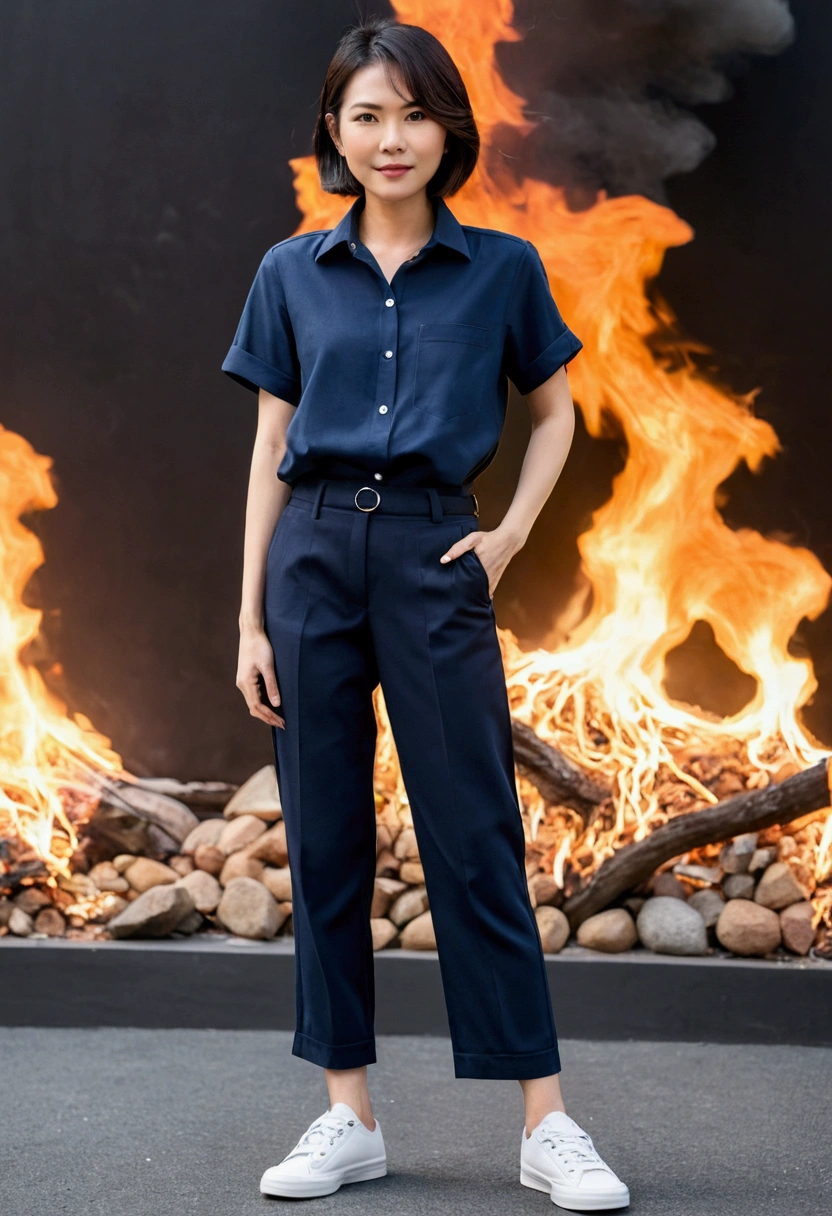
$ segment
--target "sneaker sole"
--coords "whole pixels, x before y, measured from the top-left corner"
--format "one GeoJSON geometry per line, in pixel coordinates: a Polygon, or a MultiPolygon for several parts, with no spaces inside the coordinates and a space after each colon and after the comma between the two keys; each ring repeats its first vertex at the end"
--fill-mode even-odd
{"type": "Polygon", "coordinates": [[[330,1177],[288,1178],[277,1181],[261,1181],[260,1192],[264,1195],[295,1198],[324,1196],[336,1192],[342,1184],[369,1180],[387,1175],[387,1164],[386,1159],[380,1162],[358,1163],[330,1177]]]}
{"type": "Polygon", "coordinates": [[[622,1190],[617,1195],[606,1192],[576,1191],[548,1180],[529,1167],[521,1167],[520,1180],[523,1185],[549,1194],[554,1204],[570,1210],[587,1211],[618,1210],[629,1206],[630,1200],[628,1188],[622,1183],[622,1190]]]}

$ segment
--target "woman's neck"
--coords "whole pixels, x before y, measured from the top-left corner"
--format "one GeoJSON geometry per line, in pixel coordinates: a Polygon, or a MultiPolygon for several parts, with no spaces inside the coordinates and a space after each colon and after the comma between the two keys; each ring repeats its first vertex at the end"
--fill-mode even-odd
{"type": "Polygon", "coordinates": [[[408,256],[413,256],[432,236],[435,219],[434,206],[423,191],[410,197],[392,202],[371,194],[365,194],[364,205],[360,212],[358,225],[360,239],[369,248],[403,251],[408,256]]]}

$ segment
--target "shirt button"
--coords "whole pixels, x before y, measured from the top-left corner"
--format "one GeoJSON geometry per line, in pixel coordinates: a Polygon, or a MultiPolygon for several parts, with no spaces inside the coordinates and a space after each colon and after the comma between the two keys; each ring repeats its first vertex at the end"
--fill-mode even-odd
{"type": "Polygon", "coordinates": [[[388,409],[387,405],[382,404],[379,408],[379,413],[384,414],[388,413],[388,409]]]}
{"type": "Polygon", "coordinates": [[[381,480],[382,478],[382,474],[378,472],[374,474],[374,478],[377,480],[381,480]]]}
{"type": "Polygon", "coordinates": [[[395,302],[393,298],[389,298],[385,300],[385,302],[386,306],[390,307],[394,305],[395,302]]]}
{"type": "Polygon", "coordinates": [[[354,242],[350,242],[349,246],[353,251],[356,247],[356,246],[354,242]]]}
{"type": "Polygon", "coordinates": [[[393,352],[390,350],[384,352],[384,354],[386,358],[390,358],[393,356],[393,352]]]}

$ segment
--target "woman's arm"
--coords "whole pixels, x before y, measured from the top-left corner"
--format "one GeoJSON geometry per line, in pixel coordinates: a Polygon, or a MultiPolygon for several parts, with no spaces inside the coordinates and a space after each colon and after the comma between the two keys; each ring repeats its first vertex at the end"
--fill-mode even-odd
{"type": "Polygon", "coordinates": [[[264,629],[264,593],[266,556],[277,521],[291,493],[291,488],[275,476],[276,470],[286,450],[286,430],[296,407],[261,388],[258,395],[258,423],[252,457],[246,507],[241,608],[239,617],[240,643],[236,685],[243,694],[251,714],[274,726],[285,727],[285,721],[261,701],[258,685],[258,675],[262,676],[268,697],[273,705],[280,705],[273,653],[264,629]]]}
{"type": "Polygon", "coordinates": [[[525,396],[531,417],[532,431],[513,499],[500,525],[493,530],[472,532],[449,548],[440,560],[444,562],[459,557],[467,548],[474,548],[489,576],[490,591],[492,595],[505,568],[513,555],[524,545],[532,526],[558,479],[571,446],[575,424],[574,408],[565,367],[562,366],[547,380],[525,396]]]}

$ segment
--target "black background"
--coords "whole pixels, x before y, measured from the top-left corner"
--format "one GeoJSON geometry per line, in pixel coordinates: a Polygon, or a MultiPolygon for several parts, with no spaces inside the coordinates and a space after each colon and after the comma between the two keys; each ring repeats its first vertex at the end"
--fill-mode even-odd
{"type": "MultiPolygon", "coordinates": [[[[358,13],[348,0],[199,0],[50,3],[5,0],[0,12],[4,177],[0,216],[3,264],[2,423],[52,459],[59,505],[25,519],[43,542],[47,561],[30,582],[25,599],[46,611],[38,660],[60,659],[66,673],[58,690],[112,740],[128,768],[139,774],[239,781],[272,758],[268,727],[251,719],[234,684],[244,504],[257,401],[219,371],[254,272],[266,248],[298,227],[289,158],[309,154],[318,90],[337,39],[358,13]]],[[[756,408],[777,430],[785,451],[757,477],[740,470],[728,482],[727,522],[790,535],[832,568],[828,310],[831,94],[827,72],[832,16],[824,0],[797,0],[795,42],[778,56],[752,58],[734,81],[732,98],[696,109],[718,141],[699,168],[666,181],[666,200],[696,231],[695,241],[669,253],[657,285],[689,333],[715,348],[723,377],[739,392],[762,386],[756,408]]],[[[574,587],[577,536],[607,493],[623,456],[614,443],[590,441],[580,427],[567,467],[525,547],[506,570],[495,597],[499,623],[515,629],[524,645],[539,644],[574,587]]],[[[699,631],[672,669],[671,690],[731,710],[739,688],[699,631]]],[[[498,458],[477,484],[485,527],[494,526],[511,495],[528,431],[522,400],[513,398],[498,458]]],[[[821,686],[805,720],[826,743],[832,742],[832,612],[799,630],[814,659],[821,686]]],[[[497,56],[509,86],[525,98],[523,43],[500,45],[497,56]]],[[[517,28],[535,31],[535,47],[546,47],[548,6],[530,2],[518,7],[517,28]]]]}

